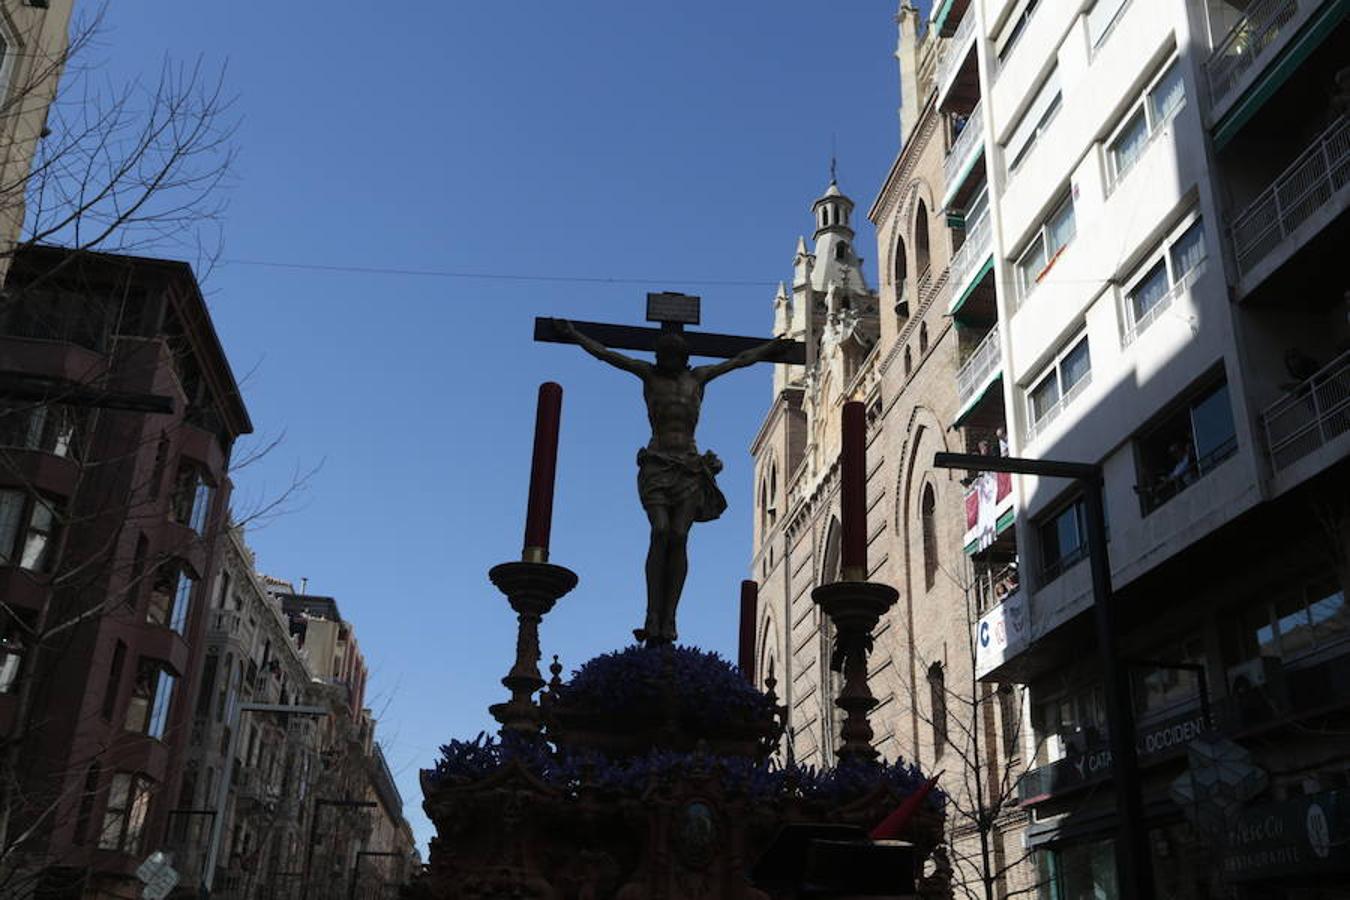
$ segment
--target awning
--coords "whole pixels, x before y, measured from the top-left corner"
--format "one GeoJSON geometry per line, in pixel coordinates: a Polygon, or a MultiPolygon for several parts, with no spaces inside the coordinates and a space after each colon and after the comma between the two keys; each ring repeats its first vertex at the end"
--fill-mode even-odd
{"type": "Polygon", "coordinates": [[[956,0],[943,0],[940,7],[932,20],[935,33],[941,34],[946,21],[950,14],[956,0]]]}
{"type": "Polygon", "coordinates": [[[991,246],[990,256],[977,272],[976,276],[972,279],[966,287],[948,307],[947,315],[957,317],[961,308],[988,274],[992,271],[993,263],[993,252],[991,246]]]}
{"type": "Polygon", "coordinates": [[[1002,373],[1001,369],[996,369],[992,377],[970,401],[963,405],[954,418],[950,427],[954,429],[960,427],[967,416],[976,408],[995,385],[999,385],[1001,390],[1002,373]]]}
{"type": "Polygon", "coordinates": [[[1264,105],[1320,45],[1350,12],[1350,0],[1338,0],[1324,7],[1300,32],[1288,45],[1274,65],[1267,67],[1262,76],[1250,85],[1239,99],[1213,128],[1213,139],[1215,150],[1221,150],[1264,105]]]}

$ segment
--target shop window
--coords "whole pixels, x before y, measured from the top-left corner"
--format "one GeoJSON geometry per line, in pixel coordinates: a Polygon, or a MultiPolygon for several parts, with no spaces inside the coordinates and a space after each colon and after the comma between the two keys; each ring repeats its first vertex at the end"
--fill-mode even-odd
{"type": "Polygon", "coordinates": [[[1039,880],[1047,888],[1040,896],[1055,898],[1090,898],[1094,900],[1118,900],[1119,896],[1116,884],[1114,846],[1112,841],[1105,840],[1087,843],[1067,844],[1036,853],[1039,880]]]}
{"type": "Polygon", "coordinates": [[[1048,584],[1069,568],[1087,557],[1087,540],[1085,503],[1080,497],[1042,522],[1038,529],[1041,561],[1041,584],[1048,584]]]}
{"type": "Polygon", "coordinates": [[[167,726],[172,699],[177,678],[159,661],[143,657],[138,662],[134,690],[128,703],[125,724],[125,730],[142,733],[156,739],[162,739],[167,726]]]}
{"type": "Polygon", "coordinates": [[[1236,452],[1237,443],[1226,382],[1208,389],[1166,419],[1152,431],[1137,441],[1141,481],[1136,487],[1145,516],[1160,507],[1211,472],[1236,452]]]}
{"type": "Polygon", "coordinates": [[[0,447],[45,452],[61,457],[71,457],[75,453],[77,414],[75,410],[63,405],[6,401],[0,403],[0,447]]]}
{"type": "Polygon", "coordinates": [[[99,849],[117,851],[139,857],[142,834],[150,805],[152,782],[144,776],[118,772],[112,779],[98,844],[99,849]]]}
{"type": "Polygon", "coordinates": [[[1051,214],[1040,226],[1016,263],[1016,281],[1019,301],[1026,300],[1076,234],[1076,222],[1072,198],[1067,193],[1051,214]]]}
{"type": "Polygon", "coordinates": [[[1082,393],[1091,381],[1091,359],[1087,335],[1082,335],[1070,343],[1046,368],[1027,393],[1028,413],[1028,440],[1038,434],[1058,416],[1060,412],[1082,393]]]}
{"type": "Polygon", "coordinates": [[[196,582],[189,570],[182,564],[176,561],[162,563],[157,572],[154,585],[147,608],[147,622],[168,627],[177,633],[186,636],[191,604],[192,592],[196,582]]]}

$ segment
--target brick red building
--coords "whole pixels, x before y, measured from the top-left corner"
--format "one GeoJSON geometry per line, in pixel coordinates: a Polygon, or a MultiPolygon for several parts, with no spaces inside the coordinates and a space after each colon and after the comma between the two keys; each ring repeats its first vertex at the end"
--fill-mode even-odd
{"type": "Polygon", "coordinates": [[[230,456],[236,438],[252,427],[190,265],[181,262],[35,248],[16,255],[0,305],[0,597],[0,736],[12,748],[1,764],[11,769],[19,789],[2,798],[14,815],[0,845],[3,862],[40,883],[50,896],[140,896],[133,869],[161,842],[177,806],[207,605],[206,588],[213,580],[218,533],[228,518],[230,456]],[[154,398],[169,398],[171,412],[153,412],[154,398]]]}

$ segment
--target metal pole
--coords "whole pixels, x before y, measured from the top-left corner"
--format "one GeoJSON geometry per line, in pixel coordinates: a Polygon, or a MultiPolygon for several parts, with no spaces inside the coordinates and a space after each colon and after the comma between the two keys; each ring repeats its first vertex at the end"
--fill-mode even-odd
{"type": "Polygon", "coordinates": [[[1097,464],[938,452],[934,459],[934,467],[986,471],[995,471],[1072,479],[1082,488],[1099,655],[1102,662],[1102,674],[1116,798],[1118,837],[1114,851],[1118,896],[1132,900],[1154,900],[1152,864],[1143,817],[1130,683],[1117,649],[1117,629],[1113,607],[1101,467],[1097,464]]]}
{"type": "Polygon", "coordinates": [[[1130,681],[1117,652],[1117,629],[1114,614],[1101,475],[1080,481],[1083,491],[1097,636],[1101,661],[1118,820],[1118,840],[1115,855],[1118,897],[1152,900],[1154,893],[1151,859],[1143,817],[1130,681]]]}

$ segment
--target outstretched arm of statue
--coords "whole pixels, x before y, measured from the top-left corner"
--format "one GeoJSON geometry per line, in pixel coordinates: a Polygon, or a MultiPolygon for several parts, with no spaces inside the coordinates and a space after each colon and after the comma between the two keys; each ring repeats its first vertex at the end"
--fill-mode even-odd
{"type": "Polygon", "coordinates": [[[782,347],[792,343],[791,338],[779,337],[742,352],[722,362],[694,369],[694,373],[705,383],[729,372],[764,360],[775,354],[782,347]]]}
{"type": "Polygon", "coordinates": [[[577,329],[570,320],[556,318],[552,320],[557,332],[578,344],[584,350],[594,357],[615,367],[643,377],[651,367],[649,363],[615,352],[577,329]]]}

